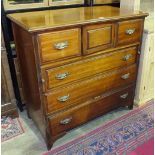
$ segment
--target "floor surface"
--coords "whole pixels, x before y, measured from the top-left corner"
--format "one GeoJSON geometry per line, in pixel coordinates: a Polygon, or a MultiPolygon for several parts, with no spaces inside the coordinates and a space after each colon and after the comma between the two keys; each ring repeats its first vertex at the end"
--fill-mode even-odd
{"type": "MultiPolygon", "coordinates": [[[[19,114],[24,128],[25,129],[25,133],[5,142],[2,143],[1,150],[1,154],[4,155],[42,155],[45,151],[46,153],[47,149],[44,140],[41,135],[39,131],[36,127],[32,120],[28,118],[25,111],[19,114]]],[[[88,132],[94,129],[108,121],[115,119],[129,112],[128,108],[124,107],[125,108],[120,108],[109,113],[92,121],[77,128],[69,132],[63,137],[59,139],[54,143],[53,148],[63,144],[71,140],[88,132]]]]}

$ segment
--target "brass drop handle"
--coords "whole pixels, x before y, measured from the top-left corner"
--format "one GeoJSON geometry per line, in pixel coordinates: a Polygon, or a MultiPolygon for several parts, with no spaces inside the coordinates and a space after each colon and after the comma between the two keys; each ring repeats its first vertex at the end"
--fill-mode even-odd
{"type": "Polygon", "coordinates": [[[72,120],[72,117],[68,117],[70,118],[67,118],[63,120],[60,121],[60,124],[63,125],[69,124],[72,120]]]}
{"type": "Polygon", "coordinates": [[[61,97],[58,97],[58,101],[63,102],[67,102],[65,101],[69,100],[70,96],[69,94],[61,97]]]}
{"type": "Polygon", "coordinates": [[[128,61],[132,56],[131,54],[128,54],[124,56],[123,59],[124,61],[128,61]]]}
{"type": "Polygon", "coordinates": [[[133,29],[128,29],[124,32],[128,35],[132,35],[134,33],[136,29],[135,28],[133,29]]]}
{"type": "Polygon", "coordinates": [[[42,78],[41,81],[43,83],[45,83],[45,79],[42,78]]]}
{"type": "Polygon", "coordinates": [[[57,80],[62,80],[66,78],[67,78],[67,77],[69,74],[69,72],[64,72],[66,73],[58,74],[55,76],[57,80]]]}
{"type": "Polygon", "coordinates": [[[126,94],[120,95],[121,100],[122,99],[126,99],[128,97],[128,93],[124,93],[126,94]]]}
{"type": "Polygon", "coordinates": [[[128,73],[121,76],[121,78],[125,80],[129,78],[130,77],[130,73],[128,73]]]}
{"type": "Polygon", "coordinates": [[[65,42],[55,43],[54,45],[55,49],[61,50],[67,48],[68,46],[68,41],[63,41],[65,42]]]}

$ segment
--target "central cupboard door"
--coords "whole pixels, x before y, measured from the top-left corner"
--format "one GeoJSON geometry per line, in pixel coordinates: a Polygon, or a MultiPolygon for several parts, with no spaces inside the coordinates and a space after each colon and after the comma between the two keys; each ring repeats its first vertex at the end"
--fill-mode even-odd
{"type": "Polygon", "coordinates": [[[84,54],[89,54],[97,51],[104,50],[110,48],[112,48],[114,45],[114,29],[115,25],[113,24],[99,24],[97,25],[93,25],[85,26],[83,30],[83,42],[84,42],[83,46],[83,50],[84,54]]]}

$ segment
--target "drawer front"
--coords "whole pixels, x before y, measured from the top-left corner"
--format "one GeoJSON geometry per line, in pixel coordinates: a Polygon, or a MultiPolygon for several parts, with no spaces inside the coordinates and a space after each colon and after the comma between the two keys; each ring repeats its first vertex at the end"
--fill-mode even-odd
{"type": "Polygon", "coordinates": [[[45,75],[44,79],[45,79],[46,90],[71,82],[84,78],[89,76],[94,75],[98,73],[115,68],[126,66],[127,66],[136,62],[137,48],[135,47],[131,48],[130,48],[113,52],[109,53],[99,56],[87,59],[73,63],[69,64],[59,67],[45,70],[45,75]]]}
{"type": "Polygon", "coordinates": [[[72,104],[78,103],[82,103],[82,101],[84,101],[90,98],[91,97],[95,96],[118,87],[125,86],[134,82],[135,82],[136,78],[136,72],[137,68],[136,65],[131,65],[133,66],[126,67],[122,69],[118,70],[116,70],[95,76],[86,80],[83,80],[72,85],[54,90],[50,93],[45,95],[45,99],[47,111],[47,113],[52,112],[58,111],[70,106],[72,104]]]}
{"type": "Polygon", "coordinates": [[[56,135],[71,129],[92,119],[103,114],[120,106],[124,106],[131,105],[133,102],[134,91],[134,87],[124,88],[123,90],[105,94],[101,96],[96,99],[89,100],[89,101],[85,103],[70,109],[64,112],[61,112],[52,117],[49,117],[49,123],[52,135],[56,135]]]}
{"type": "Polygon", "coordinates": [[[94,25],[86,26],[82,29],[84,30],[83,33],[83,41],[84,45],[83,43],[84,54],[88,54],[94,52],[106,49],[113,47],[114,43],[114,24],[102,24],[98,25],[94,25]]]}
{"type": "Polygon", "coordinates": [[[121,22],[118,23],[118,27],[117,42],[117,46],[130,44],[131,43],[136,43],[137,41],[137,43],[141,41],[141,37],[143,28],[143,20],[141,19],[136,19],[138,20],[133,20],[121,22]]]}
{"type": "Polygon", "coordinates": [[[42,63],[46,62],[59,59],[66,58],[78,55],[80,55],[81,47],[81,30],[77,28],[76,29],[72,29],[68,30],[59,31],[48,33],[46,33],[38,35],[38,39],[40,52],[40,57],[42,63]]]}

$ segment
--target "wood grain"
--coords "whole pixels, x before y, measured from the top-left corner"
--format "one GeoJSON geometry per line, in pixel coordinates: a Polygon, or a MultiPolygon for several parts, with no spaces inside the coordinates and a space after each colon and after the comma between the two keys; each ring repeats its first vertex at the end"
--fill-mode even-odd
{"type": "Polygon", "coordinates": [[[81,54],[81,33],[80,29],[76,28],[78,29],[71,29],[59,31],[49,33],[39,34],[38,37],[39,46],[40,48],[41,62],[46,62],[58,59],[66,58],[67,57],[76,56],[81,54]],[[62,43],[66,43],[67,45],[68,46],[63,48],[65,49],[57,49],[55,46],[62,43]]]}
{"type": "Polygon", "coordinates": [[[83,60],[72,63],[67,64],[59,67],[53,68],[49,68],[45,69],[45,77],[42,78],[46,81],[44,82],[46,89],[46,91],[55,87],[70,83],[96,74],[99,73],[116,68],[127,66],[131,64],[136,63],[137,51],[137,47],[131,47],[133,48],[128,48],[105,54],[104,54],[94,57],[87,59],[83,59],[83,60]],[[58,74],[59,75],[64,75],[62,74],[67,74],[65,78],[64,76],[64,79],[57,79],[58,74]],[[129,56],[127,55],[132,56],[127,60],[125,62],[124,58],[125,56],[129,56]]]}
{"type": "Polygon", "coordinates": [[[21,73],[19,65],[19,60],[16,58],[14,58],[14,61],[16,73],[17,80],[20,93],[21,101],[22,99],[22,104],[25,104],[26,100],[25,102],[25,97],[23,91],[23,85],[21,77],[21,73]]]}
{"type": "Polygon", "coordinates": [[[137,71],[136,65],[133,65],[128,67],[122,68],[124,69],[110,71],[106,73],[83,80],[75,84],[64,87],[63,86],[60,90],[59,88],[54,90],[48,94],[45,95],[46,105],[47,110],[46,108],[47,113],[49,113],[57,111],[61,109],[61,110],[67,107],[72,104],[78,103],[79,104],[84,100],[86,100],[90,98],[112,89],[122,86],[125,86],[135,82],[136,78],[136,69],[137,71]],[[58,100],[60,99],[58,98],[69,95],[69,99],[67,101],[63,102],[62,102],[58,100]],[[125,80],[120,77],[124,75],[129,73],[130,74],[129,78],[125,80]]]}
{"type": "Polygon", "coordinates": [[[25,0],[25,4],[13,4],[14,1],[6,0],[3,1],[5,10],[14,10],[21,9],[25,9],[30,8],[28,9],[32,8],[45,7],[49,6],[48,5],[48,0],[43,0],[43,2],[33,3],[26,3],[26,0],[25,0]]]}
{"type": "Polygon", "coordinates": [[[138,52],[141,46],[141,42],[144,19],[148,14],[140,11],[131,11],[108,6],[96,6],[94,7],[86,7],[67,9],[38,11],[13,14],[8,15],[12,22],[13,29],[17,53],[20,63],[20,67],[27,104],[28,112],[35,123],[40,130],[44,137],[49,149],[55,140],[69,130],[92,119],[120,106],[126,106],[133,107],[133,100],[139,60],[139,56],[138,52]],[[126,34],[126,30],[134,29],[134,31],[128,31],[129,35],[126,34]],[[71,116],[71,123],[66,124],[69,120],[71,116]]]}
{"type": "Polygon", "coordinates": [[[23,28],[30,32],[35,32],[42,31],[42,32],[53,29],[58,28],[74,26],[80,26],[92,23],[99,23],[111,21],[116,21],[126,19],[131,19],[143,17],[148,16],[148,14],[141,11],[130,11],[122,8],[120,9],[116,7],[106,6],[96,6],[92,7],[84,7],[67,9],[53,10],[37,11],[33,12],[17,13],[13,14],[9,14],[6,16],[23,28]],[[76,17],[71,15],[75,13],[76,12],[74,11],[78,12],[76,17]],[[63,14],[67,14],[67,20],[65,15],[63,14]]]}
{"type": "Polygon", "coordinates": [[[84,0],[79,0],[65,1],[59,1],[49,0],[49,5],[52,6],[58,6],[71,5],[80,4],[84,4],[84,0]]]}
{"type": "Polygon", "coordinates": [[[88,101],[83,104],[77,106],[69,109],[63,112],[57,113],[56,115],[49,117],[49,121],[50,129],[51,133],[53,136],[63,132],[65,132],[86,122],[87,122],[92,119],[109,111],[121,106],[128,106],[132,104],[133,100],[134,91],[134,87],[130,87],[123,90],[116,92],[117,93],[112,92],[104,94],[96,100],[94,99],[88,101]],[[61,121],[66,119],[68,118],[72,118],[70,123],[69,123],[65,125],[60,124],[61,121]],[[128,93],[128,95],[126,99],[121,99],[120,96],[125,94],[128,93]]]}
{"type": "Polygon", "coordinates": [[[45,137],[46,129],[45,119],[43,113],[43,107],[41,104],[41,100],[39,87],[38,82],[39,82],[37,68],[35,55],[33,41],[33,36],[32,36],[27,32],[17,25],[13,23],[12,23],[14,38],[16,46],[17,56],[17,57],[19,61],[19,65],[21,73],[21,77],[23,84],[23,92],[25,97],[27,110],[29,117],[31,117],[36,124],[40,130],[43,136],[45,137]]]}
{"type": "Polygon", "coordinates": [[[125,44],[129,44],[135,42],[140,42],[141,40],[143,25],[143,20],[141,19],[136,19],[138,20],[133,20],[121,22],[118,23],[117,40],[117,46],[123,45],[125,44]],[[128,30],[134,30],[133,34],[129,35],[131,34],[126,34],[127,29],[128,30]]]}
{"type": "Polygon", "coordinates": [[[111,35],[111,26],[107,26],[107,27],[99,29],[93,30],[88,31],[88,37],[89,39],[88,48],[92,48],[94,47],[103,45],[108,44],[110,43],[112,38],[111,35]]]}
{"type": "Polygon", "coordinates": [[[115,41],[114,34],[115,24],[99,24],[95,25],[85,26],[83,29],[83,42],[84,42],[83,46],[83,50],[84,54],[88,54],[94,52],[107,49],[113,47],[114,45],[114,39],[115,41]]]}
{"type": "MultiPolygon", "coordinates": [[[[122,50],[126,48],[131,48],[137,46],[138,50],[140,46],[140,43],[133,43],[131,44],[125,45],[112,48],[104,50],[103,50],[89,54],[80,56],[74,57],[67,59],[63,59],[60,61],[58,60],[53,62],[42,64],[44,65],[40,65],[41,70],[41,74],[44,74],[45,72],[45,70],[53,68],[55,68],[68,64],[72,63],[71,64],[75,62],[80,61],[87,59],[93,59],[91,58],[96,57],[103,54],[107,54],[113,52],[122,50]]],[[[47,75],[43,75],[44,78],[47,75]]],[[[38,61],[39,63],[39,60],[38,61]]]]}
{"type": "Polygon", "coordinates": [[[120,0],[94,0],[94,4],[109,4],[116,3],[120,3],[120,0]]]}
{"type": "Polygon", "coordinates": [[[16,101],[13,88],[11,76],[10,71],[7,55],[7,52],[5,48],[5,44],[3,36],[3,31],[0,32],[2,32],[1,39],[2,46],[1,47],[1,116],[10,117],[17,117],[19,116],[18,113],[16,102],[16,101]]]}

